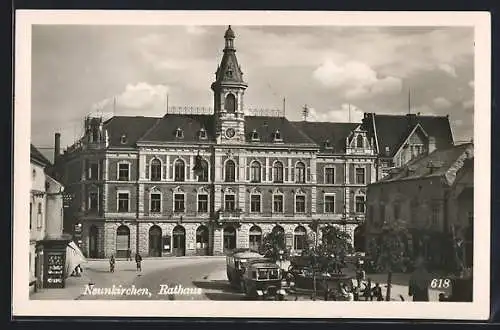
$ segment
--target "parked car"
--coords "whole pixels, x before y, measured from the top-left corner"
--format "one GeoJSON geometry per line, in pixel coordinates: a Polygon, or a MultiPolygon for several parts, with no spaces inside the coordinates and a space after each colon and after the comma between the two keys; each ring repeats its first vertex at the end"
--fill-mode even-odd
{"type": "Polygon", "coordinates": [[[245,270],[245,265],[248,260],[253,259],[263,259],[263,256],[257,252],[250,249],[235,249],[226,255],[226,269],[227,277],[232,287],[239,289],[241,289],[242,276],[245,270]]]}
{"type": "Polygon", "coordinates": [[[287,283],[283,276],[283,272],[279,266],[268,259],[262,259],[258,258],[247,262],[245,271],[243,275],[242,289],[247,298],[261,300],[284,300],[286,295],[284,287],[287,283]]]}

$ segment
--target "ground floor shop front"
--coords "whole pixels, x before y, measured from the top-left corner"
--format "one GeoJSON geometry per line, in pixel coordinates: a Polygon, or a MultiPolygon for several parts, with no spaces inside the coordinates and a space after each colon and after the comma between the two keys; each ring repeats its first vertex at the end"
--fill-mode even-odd
{"type": "MultiPolygon", "coordinates": [[[[218,224],[207,222],[181,222],[158,221],[153,222],[131,221],[111,221],[89,221],[83,223],[82,238],[82,251],[90,258],[108,258],[112,255],[119,258],[133,257],[137,251],[144,257],[153,257],[203,255],[221,255],[235,248],[250,248],[258,250],[261,245],[266,234],[275,231],[280,231],[284,234],[286,246],[292,252],[300,252],[305,246],[308,239],[313,235],[312,231],[306,223],[273,223],[245,222],[218,224]]],[[[355,224],[341,227],[349,233],[354,240],[355,224]]]]}

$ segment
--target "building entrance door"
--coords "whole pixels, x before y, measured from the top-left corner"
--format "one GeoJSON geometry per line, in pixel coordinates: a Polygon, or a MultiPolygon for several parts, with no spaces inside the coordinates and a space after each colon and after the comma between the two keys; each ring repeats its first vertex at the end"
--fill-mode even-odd
{"type": "Polygon", "coordinates": [[[161,254],[162,248],[162,241],[161,236],[162,238],[162,232],[160,227],[156,225],[155,225],[150,228],[149,233],[149,256],[152,257],[161,257],[162,253],[161,254]]]}
{"type": "Polygon", "coordinates": [[[185,246],[186,244],[185,239],[185,235],[186,235],[184,227],[183,227],[179,225],[174,228],[173,233],[173,247],[172,251],[173,255],[178,256],[184,256],[185,254],[185,246]]]}

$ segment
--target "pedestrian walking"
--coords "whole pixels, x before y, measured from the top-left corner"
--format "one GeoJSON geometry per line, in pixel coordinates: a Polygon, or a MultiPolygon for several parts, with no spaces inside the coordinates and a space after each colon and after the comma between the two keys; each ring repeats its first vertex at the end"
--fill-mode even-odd
{"type": "Polygon", "coordinates": [[[113,273],[115,269],[115,260],[114,255],[111,255],[110,262],[109,260],[110,264],[110,272],[113,273]]]}
{"type": "Polygon", "coordinates": [[[374,296],[377,300],[378,301],[383,301],[384,299],[383,300],[382,288],[381,288],[379,283],[376,283],[375,287],[373,288],[372,301],[374,296]]]}
{"type": "Polygon", "coordinates": [[[141,264],[142,260],[142,259],[141,255],[137,252],[135,255],[135,259],[137,268],[137,271],[141,272],[142,270],[141,264]]]}
{"type": "Polygon", "coordinates": [[[372,300],[373,300],[372,289],[372,283],[370,277],[365,284],[365,286],[363,292],[363,296],[365,301],[372,300]]]}
{"type": "Polygon", "coordinates": [[[412,274],[409,281],[409,296],[413,296],[413,301],[429,301],[429,297],[428,290],[431,275],[427,271],[425,265],[424,259],[420,257],[417,259],[414,272],[412,274]]]}

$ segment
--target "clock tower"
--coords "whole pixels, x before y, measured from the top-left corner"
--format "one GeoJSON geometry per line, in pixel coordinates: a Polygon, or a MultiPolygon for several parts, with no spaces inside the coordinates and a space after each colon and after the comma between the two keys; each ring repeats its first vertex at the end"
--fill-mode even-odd
{"type": "Polygon", "coordinates": [[[218,143],[241,143],[245,141],[244,130],[244,93],[248,85],[243,81],[243,74],[236,58],[236,50],[234,47],[235,34],[230,25],[224,34],[225,42],[224,54],[216,72],[216,80],[212,83],[211,88],[214,93],[214,111],[216,118],[216,125],[217,139],[218,143]]]}

